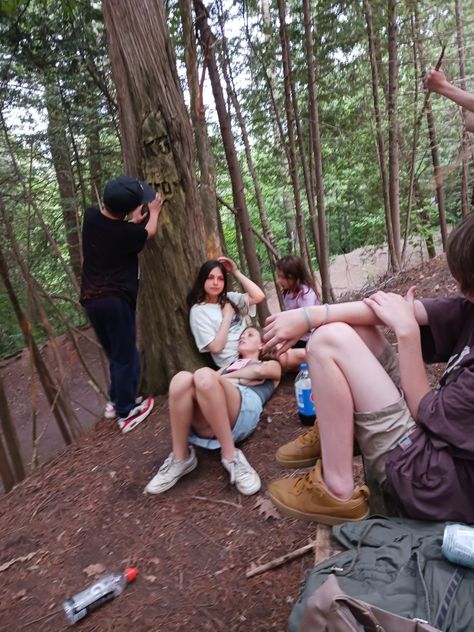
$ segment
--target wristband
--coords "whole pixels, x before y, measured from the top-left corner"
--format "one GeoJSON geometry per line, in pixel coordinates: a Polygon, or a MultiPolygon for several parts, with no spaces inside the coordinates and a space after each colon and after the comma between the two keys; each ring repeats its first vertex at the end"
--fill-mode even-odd
{"type": "Polygon", "coordinates": [[[325,316],[323,320],[320,325],[321,327],[329,322],[329,304],[325,303],[324,305],[325,309],[325,316]]]}
{"type": "Polygon", "coordinates": [[[308,326],[308,329],[311,330],[314,328],[309,315],[307,307],[303,307],[303,315],[308,326]]]}

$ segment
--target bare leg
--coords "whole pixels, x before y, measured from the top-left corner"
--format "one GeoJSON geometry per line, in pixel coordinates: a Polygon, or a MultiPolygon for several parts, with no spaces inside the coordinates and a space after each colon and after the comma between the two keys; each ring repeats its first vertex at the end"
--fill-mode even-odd
{"type": "Polygon", "coordinates": [[[294,371],[298,371],[301,363],[306,362],[306,350],[303,348],[296,349],[290,349],[278,356],[278,360],[282,367],[282,372],[294,371]]]}
{"type": "MultiPolygon", "coordinates": [[[[362,338],[352,327],[343,323],[332,323],[318,329],[312,336],[307,346],[307,357],[318,414],[318,423],[320,431],[324,480],[330,492],[340,498],[348,498],[353,494],[354,484],[352,466],[353,436],[354,432],[353,423],[354,411],[371,411],[378,410],[397,401],[400,396],[399,391],[362,338]]],[[[382,352],[384,343],[374,329],[374,334],[364,331],[375,351],[382,352]]]]}
{"type": "Polygon", "coordinates": [[[172,442],[172,452],[177,460],[185,459],[188,455],[188,438],[192,422],[196,414],[197,405],[195,399],[194,379],[192,373],[185,371],[181,371],[172,378],[169,389],[169,408],[172,442]]]}
{"type": "Polygon", "coordinates": [[[233,460],[235,453],[235,447],[232,435],[232,428],[240,412],[241,398],[239,390],[227,380],[208,367],[197,370],[194,374],[194,381],[195,397],[203,417],[220,443],[222,456],[226,459],[233,460]]]}

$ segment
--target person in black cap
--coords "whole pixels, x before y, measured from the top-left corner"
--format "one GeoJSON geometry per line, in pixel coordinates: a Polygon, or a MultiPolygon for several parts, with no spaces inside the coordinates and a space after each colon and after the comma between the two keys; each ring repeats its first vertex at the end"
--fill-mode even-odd
{"type": "Polygon", "coordinates": [[[104,417],[115,418],[123,434],[132,430],[150,414],[154,401],[152,397],[137,398],[140,363],[139,354],[136,345],[136,305],[139,281],[138,253],[143,249],[145,242],[156,234],[159,215],[163,204],[163,197],[146,183],[132,177],[124,175],[107,183],[103,196],[104,208],[89,208],[85,211],[82,231],[83,263],[80,301],[87,313],[97,336],[109,360],[110,376],[110,400],[107,404],[104,417]]]}

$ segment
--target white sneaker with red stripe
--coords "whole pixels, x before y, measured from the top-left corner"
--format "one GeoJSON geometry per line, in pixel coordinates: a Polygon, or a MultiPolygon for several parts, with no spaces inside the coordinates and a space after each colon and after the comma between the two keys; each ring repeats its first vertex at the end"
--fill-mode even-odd
{"type": "MultiPolygon", "coordinates": [[[[115,405],[112,401],[107,401],[105,405],[105,407],[103,417],[107,419],[116,419],[117,415],[115,405]]],[[[144,398],[142,396],[138,396],[135,400],[135,402],[137,405],[142,403],[144,398]]]]}
{"type": "Polygon", "coordinates": [[[148,396],[143,402],[133,408],[125,418],[118,418],[117,423],[123,435],[124,434],[131,431],[139,424],[146,419],[146,418],[152,411],[154,404],[154,400],[152,396],[148,396]]]}

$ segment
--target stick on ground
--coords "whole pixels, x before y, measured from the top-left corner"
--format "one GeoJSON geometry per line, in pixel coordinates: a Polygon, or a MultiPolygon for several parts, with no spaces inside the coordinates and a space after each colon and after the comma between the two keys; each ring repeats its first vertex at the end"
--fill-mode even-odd
{"type": "Polygon", "coordinates": [[[252,565],[246,572],[246,578],[249,578],[273,568],[280,566],[300,556],[313,549],[317,541],[312,541],[309,543],[293,551],[259,566],[252,565]]]}

